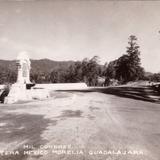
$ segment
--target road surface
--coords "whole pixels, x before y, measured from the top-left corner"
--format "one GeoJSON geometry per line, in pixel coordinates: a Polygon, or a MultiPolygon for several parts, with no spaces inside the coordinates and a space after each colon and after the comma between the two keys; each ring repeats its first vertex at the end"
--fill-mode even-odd
{"type": "Polygon", "coordinates": [[[74,91],[66,92],[62,91],[58,92],[53,92],[53,97],[46,100],[8,105],[0,104],[0,160],[80,160],[160,160],[160,105],[157,97],[157,101],[152,101],[149,98],[154,96],[148,96],[148,101],[144,95],[146,95],[147,89],[142,92],[136,89],[129,90],[123,88],[123,93],[121,89],[111,91],[99,90],[88,92],[78,92],[74,91]],[[144,97],[140,99],[137,93],[141,93],[144,97]],[[127,96],[131,94],[127,94],[132,92],[132,96],[127,96]]]}

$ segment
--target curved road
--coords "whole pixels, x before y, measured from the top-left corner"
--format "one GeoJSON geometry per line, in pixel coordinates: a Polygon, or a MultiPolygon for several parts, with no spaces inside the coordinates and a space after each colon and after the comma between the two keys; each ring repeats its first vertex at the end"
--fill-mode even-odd
{"type": "Polygon", "coordinates": [[[9,105],[0,104],[0,160],[80,160],[160,160],[160,106],[158,101],[147,101],[144,97],[146,89],[142,92],[134,88],[131,90],[122,88],[118,88],[111,91],[102,90],[98,90],[90,92],[78,92],[74,91],[70,92],[53,92],[53,97],[47,100],[9,105]],[[136,93],[141,93],[142,99],[136,98],[141,96],[136,93]],[[133,95],[128,97],[129,92],[133,95]]]}

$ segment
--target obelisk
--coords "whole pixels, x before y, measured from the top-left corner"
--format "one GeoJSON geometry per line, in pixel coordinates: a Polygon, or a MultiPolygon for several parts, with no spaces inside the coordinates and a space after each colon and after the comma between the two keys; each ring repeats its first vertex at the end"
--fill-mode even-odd
{"type": "Polygon", "coordinates": [[[31,83],[30,80],[30,75],[31,63],[29,58],[27,52],[21,52],[18,56],[16,60],[16,62],[18,70],[17,81],[16,83],[27,84],[31,83]]]}
{"type": "Polygon", "coordinates": [[[5,99],[4,103],[5,103],[9,104],[14,103],[18,101],[28,100],[30,96],[27,93],[26,85],[31,83],[30,80],[30,74],[31,64],[29,58],[27,54],[27,52],[21,52],[18,56],[16,60],[17,68],[17,72],[18,72],[17,76],[17,80],[16,83],[14,83],[11,87],[8,95],[5,99]]]}

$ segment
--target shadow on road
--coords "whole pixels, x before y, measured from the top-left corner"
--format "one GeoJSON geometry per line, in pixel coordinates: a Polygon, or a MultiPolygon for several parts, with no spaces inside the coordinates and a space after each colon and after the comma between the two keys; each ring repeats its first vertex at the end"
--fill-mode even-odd
{"type": "Polygon", "coordinates": [[[134,99],[139,100],[151,102],[158,103],[160,103],[160,94],[150,86],[133,87],[129,87],[125,86],[127,87],[112,87],[104,89],[93,89],[93,91],[101,92],[102,93],[115,95],[121,97],[134,99]]]}
{"type": "Polygon", "coordinates": [[[83,112],[79,110],[74,111],[72,110],[66,110],[62,111],[62,114],[56,118],[78,118],[82,117],[82,114],[83,112]]]}
{"type": "MultiPolygon", "coordinates": [[[[11,144],[15,142],[17,143],[17,147],[18,146],[20,147],[15,150],[18,150],[20,154],[15,156],[13,155],[0,156],[0,160],[23,160],[27,159],[27,155],[25,155],[23,154],[25,149],[23,148],[24,145],[33,145],[36,149],[39,145],[44,144],[45,144],[45,140],[42,139],[41,134],[45,131],[50,122],[51,123],[56,126],[56,122],[54,122],[48,119],[46,119],[41,115],[19,114],[21,115],[11,114],[2,114],[4,115],[0,115],[0,131],[1,143],[5,143],[6,145],[11,144]],[[19,142],[26,142],[20,146],[19,145],[19,142]]],[[[13,146],[15,149],[16,145],[13,146]]],[[[26,149],[27,150],[32,150],[30,149],[26,149]]]]}
{"type": "Polygon", "coordinates": [[[139,100],[150,102],[156,103],[160,103],[160,93],[157,91],[156,91],[154,87],[150,86],[140,86],[136,87],[126,86],[121,86],[119,87],[113,87],[97,88],[93,88],[86,90],[74,90],[75,92],[79,91],[77,92],[98,92],[106,94],[110,94],[115,95],[121,97],[134,99],[139,100]]]}

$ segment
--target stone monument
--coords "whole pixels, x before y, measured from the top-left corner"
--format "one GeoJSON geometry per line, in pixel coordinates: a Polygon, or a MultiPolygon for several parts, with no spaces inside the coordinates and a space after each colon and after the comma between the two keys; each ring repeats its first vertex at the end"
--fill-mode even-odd
{"type": "Polygon", "coordinates": [[[21,52],[18,56],[16,62],[18,70],[17,82],[16,83],[24,84],[28,84],[31,83],[30,80],[30,73],[31,63],[27,54],[27,52],[21,52]]]}
{"type": "Polygon", "coordinates": [[[31,64],[29,58],[27,54],[27,52],[21,52],[18,56],[16,60],[17,69],[18,71],[17,78],[17,82],[11,86],[10,91],[8,95],[5,99],[4,103],[11,104],[9,103],[14,103],[20,100],[27,100],[31,98],[29,93],[28,95],[27,92],[26,85],[31,83],[30,80],[30,72],[31,64]]]}

